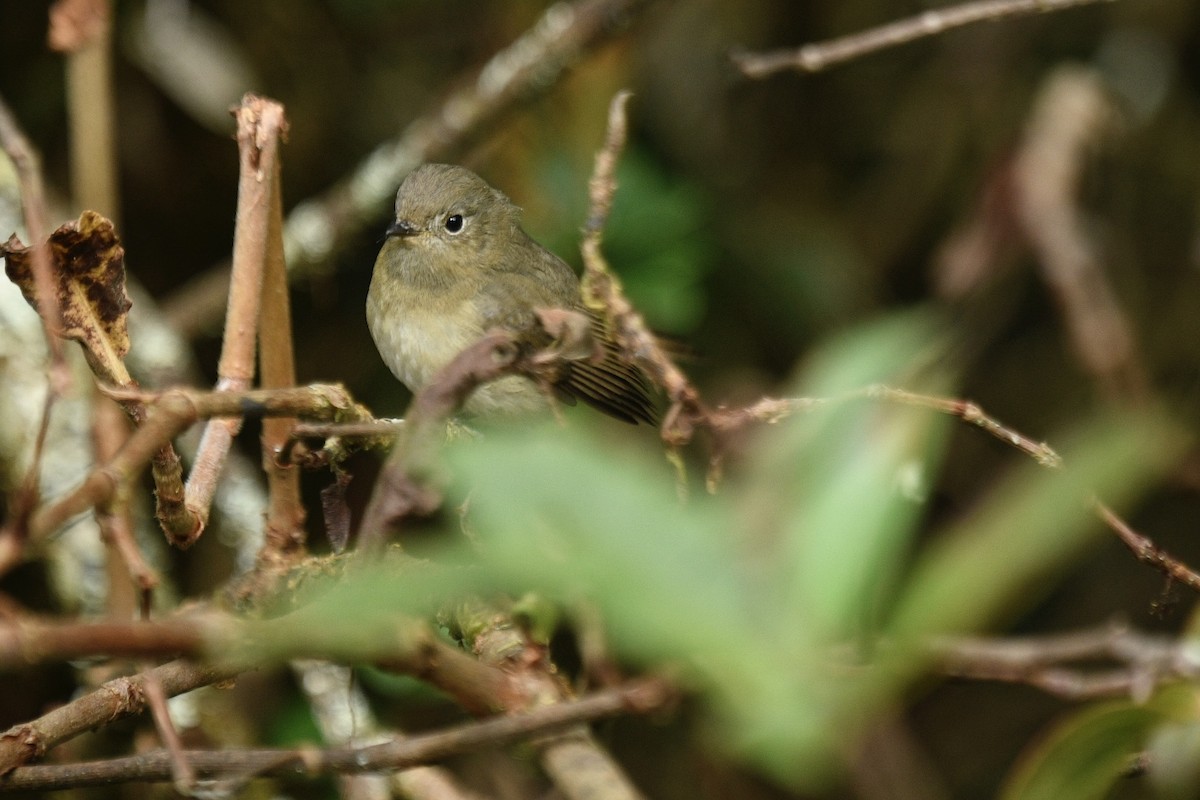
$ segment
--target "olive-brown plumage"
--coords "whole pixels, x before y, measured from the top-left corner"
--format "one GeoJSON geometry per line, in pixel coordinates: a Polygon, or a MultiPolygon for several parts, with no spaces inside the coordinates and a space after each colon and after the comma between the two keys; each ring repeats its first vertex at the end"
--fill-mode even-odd
{"type": "MultiPolygon", "coordinates": [[[[605,355],[601,361],[578,361],[568,364],[555,388],[567,400],[578,398],[611,415],[629,422],[653,422],[655,417],[644,374],[621,358],[602,321],[582,306],[578,278],[567,264],[533,240],[520,227],[520,210],[509,199],[469,170],[453,165],[426,164],[413,171],[398,188],[395,217],[376,262],[367,300],[367,323],[385,364],[411,391],[417,391],[458,353],[496,326],[523,333],[537,331],[534,308],[564,308],[588,314],[605,355]]],[[[465,412],[477,416],[518,415],[546,410],[548,400],[527,377],[509,376],[479,387],[465,403],[465,412]]]]}

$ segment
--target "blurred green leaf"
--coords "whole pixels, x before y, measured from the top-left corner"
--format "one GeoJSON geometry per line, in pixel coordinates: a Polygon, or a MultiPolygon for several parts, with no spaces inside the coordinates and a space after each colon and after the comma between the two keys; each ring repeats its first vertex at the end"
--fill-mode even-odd
{"type": "Polygon", "coordinates": [[[1150,703],[1140,705],[1128,700],[1092,705],[1070,716],[1024,754],[1000,795],[1001,800],[1099,800],[1106,797],[1117,781],[1130,770],[1135,755],[1142,751],[1148,739],[1156,728],[1184,714],[1195,717],[1195,695],[1190,690],[1174,687],[1159,693],[1150,703]]]}
{"type": "Polygon", "coordinates": [[[751,652],[762,647],[755,615],[745,602],[733,543],[726,535],[729,519],[719,499],[697,498],[684,507],[677,499],[669,464],[632,450],[618,450],[595,434],[576,429],[494,430],[481,441],[452,449],[451,457],[469,506],[473,529],[486,550],[488,571],[509,585],[544,591],[564,600],[586,599],[603,607],[607,628],[624,655],[645,661],[676,658],[680,653],[706,654],[723,661],[727,653],[751,652]]]}
{"type": "Polygon", "coordinates": [[[974,513],[942,534],[916,567],[893,619],[892,631],[900,641],[982,628],[995,623],[1002,615],[1029,605],[1052,586],[1051,577],[1104,528],[1090,507],[1096,496],[1118,508],[1129,502],[1186,447],[1186,438],[1161,418],[1147,413],[1099,420],[1083,427],[1062,450],[1065,468],[1050,471],[1027,461],[974,513]]]}
{"type": "MultiPolygon", "coordinates": [[[[759,537],[779,539],[762,553],[772,565],[770,583],[781,592],[780,642],[791,642],[796,651],[855,639],[872,627],[872,611],[883,603],[902,566],[922,504],[903,491],[907,475],[925,481],[938,464],[950,420],[930,412],[867,399],[836,400],[877,383],[900,380],[930,344],[928,319],[908,314],[861,328],[817,352],[792,395],[835,399],[829,405],[795,417],[762,437],[752,465],[745,507],[754,527],[767,524],[759,537]]],[[[923,379],[928,390],[944,393],[949,381],[933,373],[923,379]]]]}
{"type": "Polygon", "coordinates": [[[1173,690],[1179,701],[1172,709],[1172,719],[1157,726],[1151,733],[1145,748],[1148,778],[1161,797],[1168,798],[1194,798],[1200,785],[1200,707],[1194,686],[1181,686],[1173,690]]]}

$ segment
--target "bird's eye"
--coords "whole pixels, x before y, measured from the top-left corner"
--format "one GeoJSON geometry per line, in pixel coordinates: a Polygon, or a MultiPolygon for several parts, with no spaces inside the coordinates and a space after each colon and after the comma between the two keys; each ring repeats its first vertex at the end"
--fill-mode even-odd
{"type": "Polygon", "coordinates": [[[444,224],[447,231],[452,234],[456,234],[462,231],[464,224],[464,217],[460,214],[454,214],[447,217],[444,224]]]}

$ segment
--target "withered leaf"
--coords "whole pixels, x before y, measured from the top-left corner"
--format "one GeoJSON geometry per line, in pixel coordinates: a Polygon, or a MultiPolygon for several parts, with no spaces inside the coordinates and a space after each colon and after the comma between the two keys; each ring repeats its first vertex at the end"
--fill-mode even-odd
{"type": "MultiPolygon", "coordinates": [[[[59,335],[81,342],[94,369],[107,380],[120,385],[129,381],[122,360],[130,346],[126,316],[132,304],[125,291],[124,251],[120,244],[111,221],[92,211],[85,211],[77,221],[65,223],[50,235],[48,242],[63,328],[59,335]]],[[[20,288],[27,301],[36,309],[37,297],[32,268],[31,248],[23,245],[14,234],[0,249],[0,254],[5,257],[6,273],[20,288]]]]}

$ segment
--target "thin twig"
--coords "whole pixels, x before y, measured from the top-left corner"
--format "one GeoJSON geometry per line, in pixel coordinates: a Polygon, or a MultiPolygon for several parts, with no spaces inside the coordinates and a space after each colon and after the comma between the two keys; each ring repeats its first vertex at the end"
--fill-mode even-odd
{"type": "Polygon", "coordinates": [[[480,385],[515,370],[520,353],[513,332],[494,330],[463,350],[414,396],[391,452],[375,484],[360,525],[360,547],[371,552],[380,552],[386,543],[388,534],[403,520],[411,516],[431,513],[441,505],[441,493],[417,473],[427,471],[433,459],[433,448],[445,420],[455,413],[474,389],[480,385]]]}
{"type": "MultiPolygon", "coordinates": [[[[146,562],[135,540],[129,507],[129,498],[126,492],[117,492],[107,503],[99,504],[97,516],[102,538],[111,548],[110,552],[122,561],[127,576],[141,596],[140,604],[144,609],[150,606],[153,592],[159,583],[159,576],[146,562]]],[[[98,395],[94,401],[93,438],[97,463],[106,463],[115,458],[128,438],[128,423],[118,404],[107,398],[98,395]]],[[[116,590],[110,586],[110,594],[116,590]]]]}
{"type": "Polygon", "coordinates": [[[1195,655],[1195,642],[1188,639],[1136,631],[1121,623],[1092,629],[1045,636],[998,639],[959,637],[937,639],[929,647],[943,661],[943,670],[954,676],[980,680],[992,680],[1024,684],[1070,699],[1080,699],[1126,695],[1142,702],[1159,686],[1168,681],[1195,680],[1200,674],[1200,662],[1195,655]]]}
{"type": "Polygon", "coordinates": [[[1138,560],[1162,572],[1171,579],[1180,583],[1195,591],[1200,592],[1200,574],[1157,545],[1149,538],[1139,533],[1100,500],[1095,500],[1093,506],[1099,516],[1118,536],[1138,560]]]}
{"type": "Polygon", "coordinates": [[[918,15],[846,36],[806,45],[798,49],[786,49],[760,53],[737,52],[730,55],[734,63],[748,78],[763,78],[782,71],[818,72],[827,68],[874,52],[942,33],[952,29],[979,22],[994,21],[1007,17],[1054,11],[1113,0],[978,0],[955,6],[928,10],[918,15]]]}
{"type": "MultiPolygon", "coordinates": [[[[635,681],[576,700],[536,709],[527,713],[460,725],[438,732],[361,748],[254,749],[211,751],[185,751],[186,757],[200,775],[211,779],[248,774],[286,776],[297,774],[357,773],[406,768],[481,748],[505,745],[582,722],[625,714],[647,713],[663,707],[673,699],[670,686],[654,678],[635,681]]],[[[163,781],[171,779],[170,757],[164,751],[154,751],[136,756],[77,764],[19,767],[0,781],[0,791],[43,791],[139,781],[163,781]]]]}
{"type": "MultiPolygon", "coordinates": [[[[1053,469],[1064,467],[1061,456],[1046,443],[1037,441],[1003,424],[983,411],[978,405],[969,401],[923,395],[879,385],[870,387],[847,396],[861,395],[903,404],[931,409],[958,417],[986,432],[998,440],[1018,450],[1033,459],[1041,466],[1053,469]]],[[[1137,532],[1124,520],[1099,499],[1093,499],[1092,506],[1098,517],[1110,528],[1135,556],[1138,560],[1158,570],[1171,579],[1200,593],[1200,573],[1160,547],[1147,537],[1137,532]]]]}
{"type": "MultiPolygon", "coordinates": [[[[466,635],[470,646],[483,663],[503,669],[523,691],[514,700],[519,706],[508,708],[509,712],[551,707],[571,703],[571,691],[551,661],[548,648],[532,641],[525,630],[514,622],[511,616],[481,601],[466,601],[459,605],[457,625],[466,635]]],[[[643,796],[621,768],[593,737],[585,725],[577,725],[540,739],[537,744],[541,765],[567,800],[640,800],[643,796]]]]}
{"type": "Polygon", "coordinates": [[[56,396],[61,395],[69,383],[68,369],[64,360],[62,344],[57,334],[62,328],[61,318],[48,250],[46,244],[47,228],[43,181],[38,157],[2,97],[0,97],[0,145],[11,160],[17,172],[21,190],[21,200],[27,235],[32,244],[32,266],[37,293],[37,308],[42,321],[51,358],[50,377],[51,392],[56,396]]]}
{"type": "MultiPolygon", "coordinates": [[[[294,660],[292,668],[307,699],[314,719],[326,744],[339,747],[360,747],[403,738],[404,734],[388,734],[381,730],[365,695],[355,678],[352,668],[327,662],[310,660],[294,660]]],[[[419,766],[395,772],[389,781],[398,795],[415,800],[482,800],[462,787],[449,769],[433,766],[419,766]]],[[[380,775],[343,775],[338,784],[345,800],[386,800],[391,797],[388,777],[380,775]]]]}
{"type": "Polygon", "coordinates": [[[190,794],[196,783],[195,772],[183,748],[182,741],[171,717],[167,704],[167,696],[162,684],[154,670],[147,668],[143,673],[143,692],[157,731],[169,758],[171,777],[177,791],[186,796],[190,794]]]}

